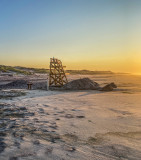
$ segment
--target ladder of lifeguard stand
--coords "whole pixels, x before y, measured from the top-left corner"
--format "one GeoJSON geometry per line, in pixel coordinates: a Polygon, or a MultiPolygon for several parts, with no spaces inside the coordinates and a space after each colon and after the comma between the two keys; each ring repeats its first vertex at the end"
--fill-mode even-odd
{"type": "Polygon", "coordinates": [[[52,86],[62,86],[66,83],[68,82],[67,79],[67,78],[64,71],[64,66],[62,66],[62,62],[59,60],[55,58],[50,58],[50,70],[49,85],[52,86]]]}

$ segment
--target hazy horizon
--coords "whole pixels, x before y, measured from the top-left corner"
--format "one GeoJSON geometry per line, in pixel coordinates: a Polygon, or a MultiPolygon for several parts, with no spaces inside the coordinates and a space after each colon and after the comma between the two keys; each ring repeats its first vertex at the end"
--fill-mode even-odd
{"type": "Polygon", "coordinates": [[[141,11],[141,1],[139,0],[97,0],[73,0],[69,1],[63,0],[58,1],[56,0],[25,0],[23,1],[13,0],[0,1],[0,36],[1,34],[0,43],[0,64],[6,65],[31,67],[40,68],[48,68],[50,58],[54,57],[60,59],[67,67],[66,69],[84,70],[82,69],[90,70],[100,70],[107,71],[136,73],[141,74],[141,48],[140,44],[141,38],[141,23],[140,19],[141,11]]]}
{"type": "MultiPolygon", "coordinates": [[[[66,67],[64,68],[67,72],[67,70],[82,71],[86,70],[87,71],[91,71],[102,72],[100,71],[105,72],[111,72],[117,74],[121,74],[119,73],[124,74],[137,75],[141,75],[140,73],[136,73],[126,72],[115,72],[111,70],[98,70],[96,69],[94,70],[82,68],[83,69],[74,69],[66,67]]],[[[7,66],[12,67],[21,67],[29,69],[31,68],[35,69],[33,68],[40,69],[45,69],[49,70],[50,69],[49,62],[47,66],[46,64],[47,67],[39,67],[35,66],[37,67],[34,67],[30,66],[32,67],[28,66],[18,65],[19,66],[15,65],[10,65],[0,64],[0,66],[5,66],[9,67],[7,66]]]]}

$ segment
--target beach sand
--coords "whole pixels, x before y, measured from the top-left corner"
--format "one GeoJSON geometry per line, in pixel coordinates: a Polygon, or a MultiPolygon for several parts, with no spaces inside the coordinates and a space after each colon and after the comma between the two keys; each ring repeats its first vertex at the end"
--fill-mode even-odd
{"type": "MultiPolygon", "coordinates": [[[[141,76],[121,75],[98,75],[96,76],[90,76],[89,77],[102,85],[110,82],[114,82],[118,85],[118,89],[111,92],[91,91],[62,91],[24,90],[14,90],[14,92],[23,93],[18,96],[5,98],[0,99],[1,112],[0,145],[1,143],[0,152],[0,160],[47,160],[112,160],[120,159],[124,160],[128,159],[133,160],[141,160],[141,122],[140,124],[141,116],[141,76]],[[18,112],[15,111],[19,108],[18,112]]],[[[73,76],[69,75],[69,80],[75,79],[89,76],[76,75],[73,76]]],[[[9,93],[9,90],[5,91],[9,93]]]]}

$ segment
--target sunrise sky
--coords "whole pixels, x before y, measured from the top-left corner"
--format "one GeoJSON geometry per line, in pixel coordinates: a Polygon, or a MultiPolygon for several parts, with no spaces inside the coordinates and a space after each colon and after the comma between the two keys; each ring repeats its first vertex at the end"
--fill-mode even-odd
{"type": "Polygon", "coordinates": [[[7,65],[49,68],[49,58],[54,57],[61,59],[68,69],[78,69],[101,70],[110,70],[116,72],[122,72],[141,73],[141,0],[0,0],[0,64],[7,65]]]}

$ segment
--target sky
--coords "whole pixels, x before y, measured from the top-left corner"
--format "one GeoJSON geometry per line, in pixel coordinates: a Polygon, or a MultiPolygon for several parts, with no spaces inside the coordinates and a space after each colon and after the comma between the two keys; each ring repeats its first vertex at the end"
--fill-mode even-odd
{"type": "Polygon", "coordinates": [[[0,0],[0,64],[4,65],[21,66],[43,68],[49,68],[49,63],[51,56],[62,60],[63,64],[67,66],[67,69],[77,69],[100,70],[108,70],[116,72],[120,72],[141,73],[141,0],[0,0]]]}

